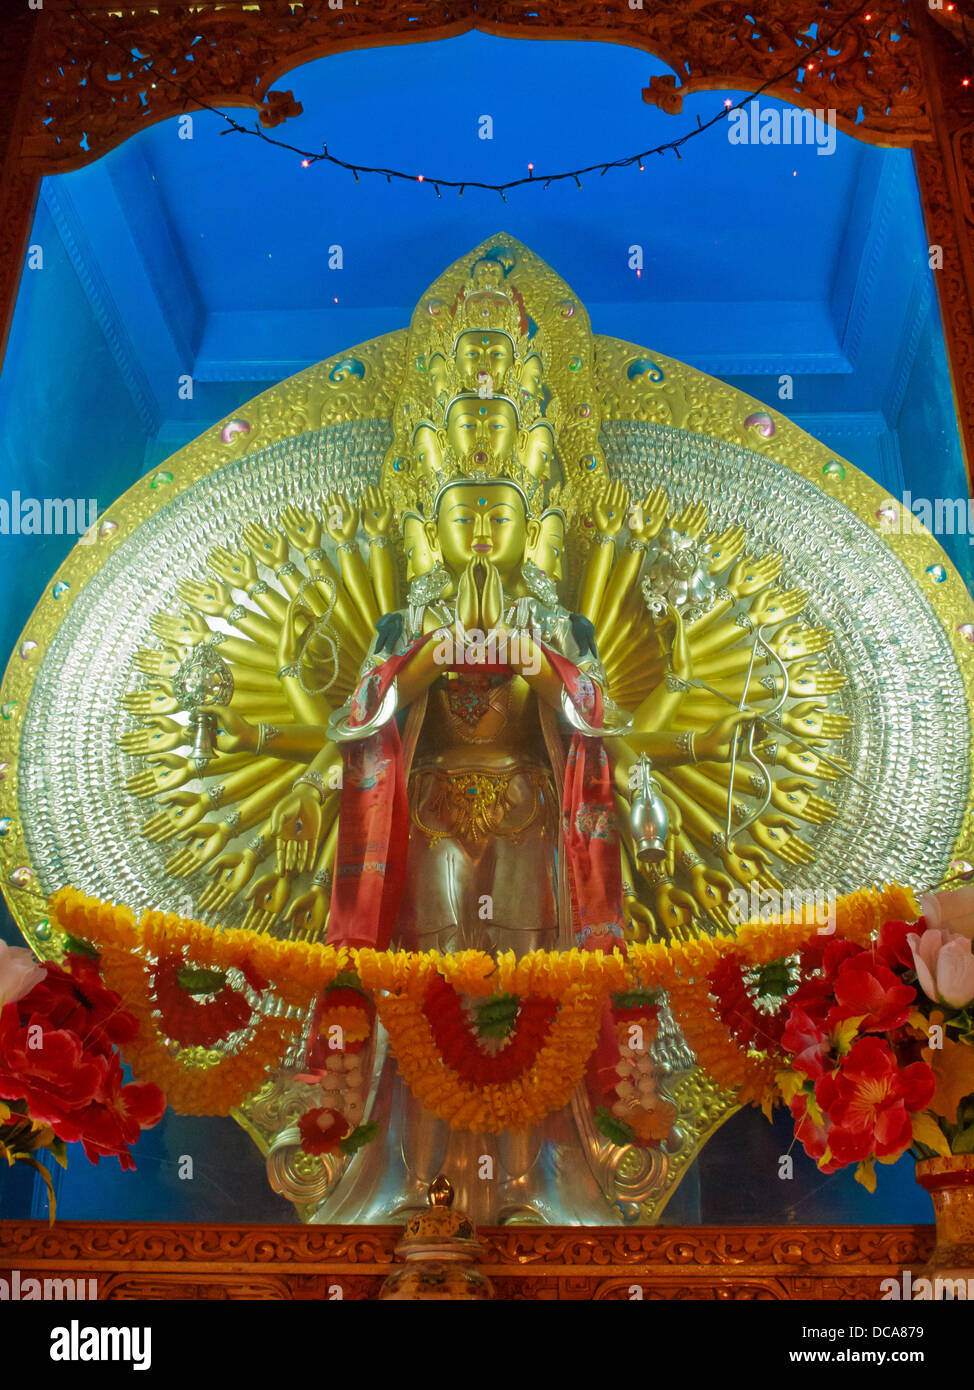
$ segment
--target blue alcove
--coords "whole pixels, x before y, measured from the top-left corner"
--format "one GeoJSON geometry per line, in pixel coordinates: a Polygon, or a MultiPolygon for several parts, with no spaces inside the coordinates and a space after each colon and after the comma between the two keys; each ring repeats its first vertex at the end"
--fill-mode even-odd
{"type": "MultiPolygon", "coordinates": [[[[768,402],[876,479],[893,497],[967,497],[967,487],[927,241],[910,152],[877,148],[840,133],[827,145],[732,144],[725,122],[643,165],[543,185],[544,173],[601,164],[672,140],[741,98],[741,92],[707,92],[688,98],[678,118],[644,104],[640,91],[666,66],[649,55],[617,45],[515,41],[473,34],[438,42],[343,53],[299,67],[277,82],[303,104],[303,114],[269,133],[289,145],[425,175],[423,183],[353,175],[245,135],[227,135],[218,116],[203,112],[151,126],[99,161],[43,183],[0,385],[0,496],[95,500],[99,510],[184,443],[266,387],[346,347],[405,325],[418,297],[443,267],[483,238],[501,229],[530,245],[568,280],[589,309],[594,330],[664,351],[768,402]],[[497,193],[435,189],[434,178],[500,181],[525,175],[530,162],[538,186],[497,193]]],[[[120,1175],[114,1162],[90,1168],[79,1153],[57,1181],[63,1218],[290,1221],[293,1210],[268,1190],[257,1151],[232,1121],[170,1115],[137,1146],[138,1173],[120,1175]],[[178,1176],[185,1155],[194,1158],[192,1181],[178,1176]]],[[[670,1206],[668,1220],[800,1222],[928,1220],[929,1201],[913,1184],[910,1160],[879,1170],[879,1192],[871,1198],[844,1172],[825,1179],[796,1148],[794,1180],[779,1179],[779,1158],[791,1148],[789,1125],[739,1113],[716,1134],[670,1206]]],[[[4,597],[0,634],[8,651],[74,536],[0,534],[4,597]]],[[[40,1214],[44,1203],[29,1174],[0,1170],[0,1216],[40,1214]]],[[[974,578],[967,534],[941,538],[970,588],[974,578]]],[[[4,939],[18,939],[6,917],[4,939]]]]}

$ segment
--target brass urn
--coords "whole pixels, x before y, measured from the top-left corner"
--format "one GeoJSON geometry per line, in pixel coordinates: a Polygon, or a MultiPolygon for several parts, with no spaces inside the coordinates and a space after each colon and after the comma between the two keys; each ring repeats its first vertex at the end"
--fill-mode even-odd
{"type": "Polygon", "coordinates": [[[453,1209],[453,1189],[448,1179],[441,1174],[430,1185],[428,1191],[429,1210],[411,1217],[406,1223],[403,1236],[396,1248],[395,1255],[404,1262],[404,1267],[394,1270],[385,1280],[379,1295],[380,1300],[395,1301],[426,1300],[477,1301],[493,1299],[494,1295],[490,1281],[475,1265],[484,1251],[476,1237],[476,1230],[466,1213],[453,1209]]]}

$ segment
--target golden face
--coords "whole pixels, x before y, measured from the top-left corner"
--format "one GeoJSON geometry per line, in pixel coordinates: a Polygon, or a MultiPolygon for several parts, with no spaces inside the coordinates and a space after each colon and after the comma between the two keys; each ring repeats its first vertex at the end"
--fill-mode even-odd
{"type": "Polygon", "coordinates": [[[540,520],[537,538],[529,550],[529,558],[554,581],[560,581],[564,574],[564,556],[566,540],[565,522],[559,513],[549,513],[540,520]]]}
{"type": "Polygon", "coordinates": [[[495,390],[499,389],[506,373],[513,364],[513,345],[506,334],[493,331],[468,331],[460,335],[456,347],[455,358],[464,388],[476,391],[489,375],[495,390]]]}
{"type": "Polygon", "coordinates": [[[525,360],[520,373],[520,382],[521,388],[537,399],[541,397],[543,386],[543,366],[541,358],[537,354],[533,354],[525,360]]]}
{"type": "Polygon", "coordinates": [[[442,448],[436,431],[432,426],[422,425],[417,428],[413,437],[413,456],[416,473],[422,477],[435,477],[441,469],[443,464],[442,448]]]}
{"type": "Polygon", "coordinates": [[[517,573],[524,558],[527,535],[527,526],[524,503],[519,491],[508,483],[499,482],[460,484],[448,489],[441,499],[436,522],[435,536],[446,567],[457,578],[472,558],[478,556],[490,561],[505,580],[517,573]]]}
{"type": "Polygon", "coordinates": [[[540,423],[533,426],[527,433],[527,440],[524,450],[523,461],[530,475],[539,479],[546,479],[551,476],[554,457],[554,437],[550,426],[544,423],[540,423]]]}
{"type": "Polygon", "coordinates": [[[518,430],[517,416],[510,402],[502,398],[477,398],[456,400],[451,407],[447,419],[446,439],[455,454],[474,466],[486,466],[492,461],[499,464],[512,459],[517,440],[518,430]]]}
{"type": "Polygon", "coordinates": [[[438,560],[432,549],[422,518],[408,514],[402,521],[403,546],[407,563],[407,578],[408,582],[430,571],[438,560]]]}
{"type": "Polygon", "coordinates": [[[428,370],[429,379],[434,397],[438,397],[447,391],[449,383],[446,360],[441,354],[436,354],[429,359],[428,370]]]}

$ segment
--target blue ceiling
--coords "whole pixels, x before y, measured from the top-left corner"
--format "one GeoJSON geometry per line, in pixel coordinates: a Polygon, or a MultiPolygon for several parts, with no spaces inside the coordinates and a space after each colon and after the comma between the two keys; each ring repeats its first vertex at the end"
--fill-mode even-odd
{"type": "MultiPolygon", "coordinates": [[[[424,172],[424,184],[353,175],[324,164],[302,169],[299,157],[245,135],[225,134],[217,116],[195,113],[193,139],[179,139],[176,119],[148,129],[90,167],[48,182],[48,197],[94,264],[140,362],[160,425],[169,417],[170,382],[187,370],[199,381],[271,381],[365,338],[399,326],[437,271],[484,237],[501,229],[522,239],[558,268],[590,308],[596,330],[634,339],[725,376],[790,372],[843,375],[855,369],[845,341],[857,288],[879,199],[900,223],[916,202],[908,152],[878,150],[841,135],[831,156],[812,146],[732,145],[723,123],[688,143],[682,156],[650,157],[642,174],[634,168],[507,194],[434,192],[431,176],[498,181],[521,175],[532,161],[538,174],[593,163],[671,140],[723,108],[723,91],[692,96],[679,117],[668,116],[642,102],[641,89],[666,66],[647,54],[616,45],[516,41],[474,33],[446,41],[343,53],[295,69],[277,82],[303,104],[303,114],[268,133],[313,151],[324,142],[342,158],[424,172]],[[630,245],[643,247],[644,269],[638,278],[628,264],[630,245]],[[344,268],[328,270],[328,246],[342,246],[344,268]],[[477,138],[483,115],[493,119],[493,140],[477,138]]],[[[869,306],[884,319],[874,338],[889,359],[903,334],[895,294],[869,306]]],[[[886,365],[871,361],[856,408],[877,407],[886,365]]],[[[911,265],[900,266],[907,299],[911,265]]]]}

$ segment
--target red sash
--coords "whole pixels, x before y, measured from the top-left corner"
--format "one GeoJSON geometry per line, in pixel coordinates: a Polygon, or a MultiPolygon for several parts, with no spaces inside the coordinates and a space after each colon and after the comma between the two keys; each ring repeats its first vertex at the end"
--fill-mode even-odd
{"type": "MultiPolygon", "coordinates": [[[[376,734],[344,745],[339,828],[327,939],[329,945],[387,949],[391,942],[405,879],[409,824],[403,754],[398,727],[393,716],[376,734]]],[[[433,635],[429,634],[416,640],[405,652],[388,659],[362,679],[351,700],[350,726],[362,726],[373,716],[404,665],[433,635]]]]}

